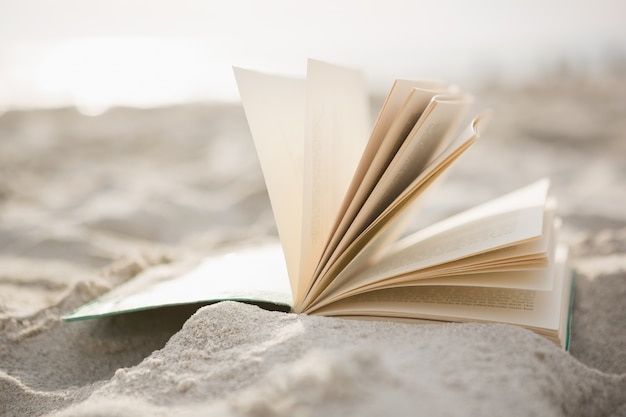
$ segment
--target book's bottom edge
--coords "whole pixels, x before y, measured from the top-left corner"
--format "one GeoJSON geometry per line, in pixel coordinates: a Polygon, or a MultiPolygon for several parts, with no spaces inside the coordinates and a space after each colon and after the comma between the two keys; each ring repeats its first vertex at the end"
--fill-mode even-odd
{"type": "Polygon", "coordinates": [[[225,299],[221,299],[202,301],[174,303],[155,306],[149,306],[138,308],[91,314],[84,314],[76,315],[73,312],[60,318],[66,322],[72,322],[88,320],[97,318],[110,317],[150,311],[166,311],[169,309],[184,309],[189,311],[189,316],[193,315],[199,308],[221,302],[229,301],[240,302],[247,304],[255,305],[267,311],[291,312],[292,308],[289,304],[267,301],[261,301],[253,299],[241,298],[229,298],[225,299]]]}
{"type": "Polygon", "coordinates": [[[565,350],[569,352],[571,340],[571,333],[573,311],[574,305],[575,291],[575,287],[577,279],[577,272],[573,269],[571,272],[571,277],[569,289],[569,303],[567,311],[567,322],[566,327],[565,346],[565,350]]]}

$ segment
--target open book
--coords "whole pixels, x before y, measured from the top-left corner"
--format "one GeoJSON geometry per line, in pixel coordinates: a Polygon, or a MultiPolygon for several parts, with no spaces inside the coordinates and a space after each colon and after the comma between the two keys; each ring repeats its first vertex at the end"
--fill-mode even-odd
{"type": "Polygon", "coordinates": [[[472,97],[436,82],[396,80],[371,131],[368,126],[369,105],[363,78],[359,71],[309,60],[306,81],[235,69],[241,97],[265,178],[281,244],[244,249],[239,252],[213,256],[190,272],[166,281],[143,283],[141,276],[65,317],[73,320],[170,305],[229,299],[271,304],[297,313],[416,322],[497,322],[525,326],[567,349],[573,277],[567,265],[567,250],[558,244],[559,223],[553,202],[548,195],[549,181],[543,180],[408,235],[404,229],[425,196],[457,158],[477,140],[488,115],[475,117],[466,128],[462,123],[472,97]]]}

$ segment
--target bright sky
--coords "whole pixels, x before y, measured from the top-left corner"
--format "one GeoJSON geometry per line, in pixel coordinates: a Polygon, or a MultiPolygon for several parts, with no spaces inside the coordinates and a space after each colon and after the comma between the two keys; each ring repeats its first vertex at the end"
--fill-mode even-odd
{"type": "Polygon", "coordinates": [[[611,51],[626,53],[626,0],[547,0],[423,0],[419,1],[387,0],[319,0],[311,1],[283,0],[179,1],[127,0],[0,0],[0,108],[63,105],[74,104],[88,114],[96,114],[115,104],[147,106],[195,100],[237,100],[237,93],[231,70],[232,65],[291,74],[304,74],[307,56],[362,68],[369,77],[373,90],[385,90],[394,78],[437,78],[460,83],[495,77],[506,80],[530,76],[550,68],[565,60],[573,64],[595,65],[611,51]]]}

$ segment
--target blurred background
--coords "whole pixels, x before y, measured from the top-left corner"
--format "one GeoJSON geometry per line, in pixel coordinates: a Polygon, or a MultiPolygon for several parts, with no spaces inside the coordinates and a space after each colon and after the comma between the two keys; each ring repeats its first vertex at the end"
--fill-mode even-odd
{"type": "Polygon", "coordinates": [[[396,0],[327,0],[305,1],[283,0],[257,1],[252,0],[216,1],[187,0],[177,1],[129,0],[0,0],[0,110],[74,105],[85,115],[97,115],[114,106],[152,107],[187,102],[236,101],[238,97],[231,70],[233,65],[288,74],[304,74],[307,57],[364,68],[374,93],[383,93],[395,78],[435,78],[453,81],[471,89],[480,83],[517,83],[540,75],[562,71],[577,71],[595,75],[626,65],[626,2],[619,0],[585,0],[571,1],[513,0],[504,2],[493,0],[426,0],[418,1],[396,0]]]}
{"type": "MultiPolygon", "coordinates": [[[[77,366],[75,350],[84,344],[61,330],[56,318],[140,273],[201,258],[225,247],[276,239],[276,229],[262,174],[234,81],[232,66],[304,76],[307,56],[364,70],[373,96],[384,96],[394,78],[437,78],[474,93],[476,109],[494,108],[494,116],[484,136],[459,160],[436,192],[429,195],[410,227],[415,229],[548,176],[564,222],[562,237],[570,244],[573,264],[580,274],[575,308],[573,356],[601,370],[624,372],[615,364],[626,364],[626,349],[621,349],[626,332],[616,331],[615,323],[625,323],[626,249],[626,0],[312,0],[203,0],[0,0],[0,329],[4,317],[21,344],[14,359],[0,361],[0,373],[22,377],[14,402],[34,394],[40,410],[59,408],[57,378],[50,378],[50,363],[82,395],[91,392],[80,381],[111,376],[123,363],[89,353],[77,366]],[[44,351],[27,344],[36,339],[47,347],[44,351]]],[[[147,345],[144,353],[136,350],[137,344],[112,340],[115,352],[123,344],[133,364],[161,345],[147,345]]],[[[383,101],[372,100],[373,114],[383,101]]]]}
{"type": "MultiPolygon", "coordinates": [[[[98,0],[0,0],[0,255],[5,251],[25,256],[56,257],[63,246],[63,256],[81,256],[101,266],[123,254],[130,238],[144,244],[200,245],[202,253],[217,243],[275,234],[274,224],[258,163],[232,73],[232,65],[303,77],[308,57],[360,68],[366,73],[373,96],[383,96],[396,78],[434,78],[459,84],[464,90],[475,93],[477,109],[492,108],[497,112],[484,137],[454,169],[430,210],[424,206],[418,221],[428,223],[546,176],[551,177],[568,225],[583,234],[606,229],[626,231],[623,195],[626,146],[626,0],[509,0],[421,0],[212,1],[98,0]],[[118,239],[113,254],[83,245],[94,240],[94,232],[118,239]],[[68,238],[65,229],[70,224],[78,237],[68,238]]],[[[373,113],[381,100],[373,100],[373,113]]]]}

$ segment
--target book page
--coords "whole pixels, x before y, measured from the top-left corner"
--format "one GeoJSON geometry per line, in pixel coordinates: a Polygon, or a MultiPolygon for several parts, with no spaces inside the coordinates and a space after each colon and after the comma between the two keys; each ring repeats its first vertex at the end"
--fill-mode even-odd
{"type": "Polygon", "coordinates": [[[466,96],[455,97],[433,96],[421,115],[412,127],[406,123],[412,120],[408,116],[426,104],[429,92],[414,90],[407,100],[407,116],[400,115],[400,127],[397,133],[403,132],[407,134],[406,138],[397,135],[389,137],[392,147],[385,149],[392,154],[380,154],[387,165],[373,165],[371,178],[365,177],[370,183],[361,188],[362,193],[356,195],[362,200],[353,202],[330,246],[322,270],[317,272],[315,286],[319,288],[320,282],[327,281],[318,277],[326,274],[337,260],[363,231],[386,209],[399,194],[421,174],[425,164],[443,144],[455,128],[467,108],[468,100],[466,96]],[[384,169],[384,172],[375,171],[374,168],[384,169]],[[406,133],[409,127],[411,131],[406,133]]]}
{"type": "Polygon", "coordinates": [[[434,277],[455,276],[459,283],[471,282],[476,273],[503,270],[545,267],[547,262],[547,254],[542,254],[539,262],[532,257],[520,262],[510,258],[506,252],[499,252],[500,258],[499,262],[493,261],[476,265],[475,261],[481,261],[479,256],[476,260],[475,255],[482,254],[489,257],[489,252],[538,238],[527,225],[531,226],[538,216],[529,209],[492,217],[451,230],[441,235],[436,235],[389,257],[385,257],[374,264],[368,264],[349,276],[345,276],[340,280],[336,280],[328,286],[316,307],[359,293],[381,288],[406,286],[423,279],[427,281],[434,277]],[[460,274],[468,274],[464,279],[460,274]]]}
{"type": "MultiPolygon", "coordinates": [[[[514,270],[543,268],[553,261],[560,225],[560,219],[553,219],[553,215],[546,213],[544,220],[544,228],[540,238],[492,249],[455,260],[425,268],[389,279],[385,279],[385,285],[395,282],[399,283],[457,274],[470,274],[474,273],[516,271],[514,270]]],[[[472,277],[468,276],[467,283],[471,281],[472,277]]]]}
{"type": "Polygon", "coordinates": [[[437,94],[445,93],[445,86],[442,82],[429,81],[396,79],[382,107],[347,193],[343,202],[344,210],[355,200],[364,202],[364,197],[357,197],[356,192],[363,193],[367,196],[399,147],[424,111],[429,101],[437,94]]]}
{"type": "Polygon", "coordinates": [[[545,178],[531,184],[480,205],[474,207],[452,216],[424,229],[419,230],[397,242],[389,252],[396,252],[408,247],[420,241],[445,232],[461,225],[470,223],[476,220],[485,218],[496,215],[531,207],[539,207],[546,208],[549,203],[548,198],[548,192],[550,185],[549,180],[545,178]]]}
{"type": "Polygon", "coordinates": [[[307,72],[305,127],[302,233],[300,249],[301,253],[306,255],[302,258],[299,275],[300,283],[295,299],[296,304],[304,295],[335,223],[343,200],[362,154],[370,132],[369,115],[369,99],[362,74],[358,71],[313,60],[309,60],[307,72]]]}
{"type": "Polygon", "coordinates": [[[425,109],[432,97],[445,92],[445,85],[440,82],[398,79],[394,81],[391,89],[382,107],[347,193],[343,203],[342,214],[353,201],[362,202],[367,196],[386,167],[408,133],[413,127],[425,109]],[[364,197],[358,197],[356,192],[364,194],[364,197]]]}
{"type": "Polygon", "coordinates": [[[367,259],[357,258],[357,255],[369,245],[379,245],[381,241],[375,239],[380,236],[384,229],[406,211],[425,190],[477,139],[482,124],[487,121],[487,114],[482,117],[476,119],[445,150],[432,161],[427,170],[414,180],[408,188],[373,222],[352,242],[346,250],[340,252],[336,262],[331,265],[326,274],[316,281],[313,289],[306,298],[306,304],[310,305],[319,297],[331,282],[340,284],[342,276],[350,276],[354,272],[362,268],[367,263],[367,259]]]}
{"type": "Polygon", "coordinates": [[[338,223],[332,232],[332,236],[329,243],[325,248],[324,255],[315,273],[315,278],[320,274],[331,257],[336,253],[339,242],[343,239],[345,234],[386,169],[411,132],[433,98],[441,90],[435,90],[413,87],[427,83],[417,81],[413,82],[398,80],[394,85],[380,114],[379,119],[369,140],[354,177],[349,190],[344,199],[338,223]],[[402,107],[398,105],[402,97],[404,101],[402,107]]]}
{"type": "Polygon", "coordinates": [[[538,291],[500,288],[440,287],[412,287],[380,290],[358,295],[327,306],[315,312],[316,314],[338,316],[361,316],[454,321],[499,322],[520,325],[539,332],[557,334],[561,329],[563,309],[563,297],[565,289],[569,287],[571,276],[567,266],[567,250],[561,247],[558,251],[554,271],[554,288],[549,291],[538,291]]]}
{"type": "Polygon", "coordinates": [[[333,288],[332,283],[327,289],[327,293],[315,307],[315,309],[347,297],[378,289],[411,286],[428,286],[439,285],[462,286],[495,287],[540,290],[549,290],[553,288],[553,272],[560,220],[554,218],[554,210],[548,210],[545,215],[543,232],[541,238],[463,258],[400,275],[372,280],[364,286],[358,279],[348,280],[341,286],[333,288]]]}
{"type": "MultiPolygon", "coordinates": [[[[383,281],[388,284],[399,283],[402,279],[394,281],[389,279],[397,276],[406,277],[405,281],[418,278],[421,270],[440,275],[445,273],[446,268],[455,268],[449,263],[490,251],[534,240],[540,240],[544,232],[549,233],[552,227],[552,211],[547,216],[545,211],[548,186],[547,181],[541,181],[532,185],[452,217],[432,226],[429,230],[419,231],[403,240],[392,250],[375,264],[360,265],[361,271],[353,267],[351,276],[346,275],[332,283],[325,294],[329,301],[343,293],[349,293],[356,288],[370,288],[383,281]],[[550,224],[543,224],[546,215],[550,224]],[[443,272],[433,267],[441,265],[443,272]],[[522,208],[515,210],[518,205],[522,208]]],[[[501,252],[495,256],[506,259],[510,258],[510,254],[501,252]]],[[[539,249],[544,249],[542,242],[538,242],[539,249]]],[[[466,259],[469,264],[478,259],[466,259]]]]}
{"type": "Polygon", "coordinates": [[[306,85],[304,81],[285,77],[264,74],[238,68],[234,70],[241,98],[263,173],[280,239],[282,244],[292,289],[295,295],[298,288],[298,277],[300,269],[300,253],[303,193],[303,169],[306,85]]]}
{"type": "Polygon", "coordinates": [[[423,115],[411,131],[394,156],[389,165],[361,208],[346,234],[348,240],[353,239],[376,219],[404,191],[426,170],[428,164],[434,156],[438,154],[447,143],[447,139],[454,133],[461,119],[465,114],[471,100],[470,96],[445,96],[441,95],[433,97],[423,115]]]}
{"type": "Polygon", "coordinates": [[[340,213],[342,219],[346,217],[345,213],[350,205],[361,205],[390,161],[395,152],[419,118],[434,95],[445,92],[445,86],[442,82],[396,79],[393,84],[380,111],[377,119],[344,199],[340,213]]]}
{"type": "Polygon", "coordinates": [[[460,275],[450,275],[442,277],[427,279],[422,279],[414,281],[409,285],[401,285],[404,286],[453,286],[476,287],[491,287],[543,291],[552,289],[554,272],[551,265],[534,269],[514,270],[507,270],[495,272],[479,273],[464,273],[460,275]]]}
{"type": "Polygon", "coordinates": [[[71,321],[168,306],[232,300],[256,303],[269,303],[283,309],[291,305],[291,293],[284,256],[279,244],[270,244],[259,247],[244,248],[214,255],[206,258],[198,265],[187,272],[176,275],[176,271],[170,271],[169,265],[161,266],[159,270],[149,269],[97,299],[81,307],[62,319],[71,321]]]}
{"type": "Polygon", "coordinates": [[[371,282],[397,275],[401,275],[420,270],[437,265],[445,265],[450,262],[477,254],[540,238],[542,231],[544,213],[542,207],[535,207],[498,215],[475,221],[421,241],[415,243],[409,247],[385,257],[358,275],[355,280],[369,281],[371,282]]]}

